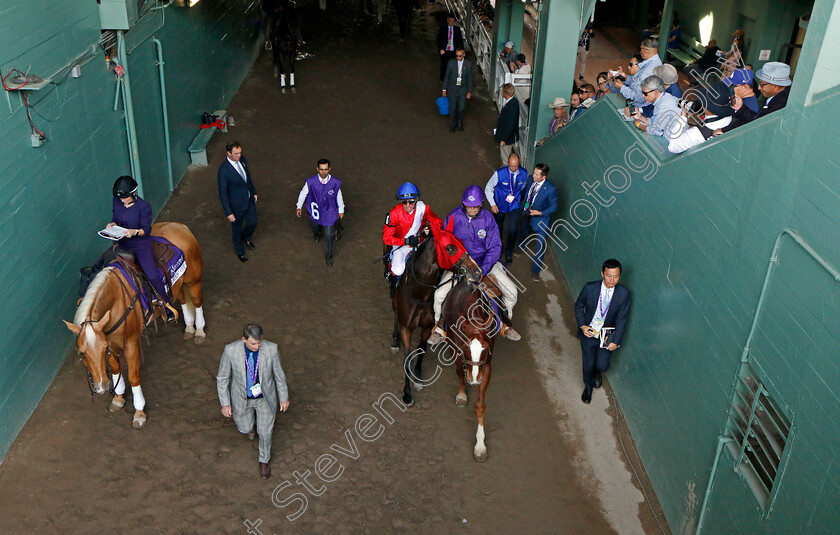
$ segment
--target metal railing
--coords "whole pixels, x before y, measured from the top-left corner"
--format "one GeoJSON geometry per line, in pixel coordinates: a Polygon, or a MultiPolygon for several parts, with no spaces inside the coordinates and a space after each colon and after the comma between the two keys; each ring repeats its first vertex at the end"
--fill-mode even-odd
{"type": "MultiPolygon", "coordinates": [[[[448,9],[457,15],[458,19],[463,22],[463,28],[468,49],[472,50],[476,58],[476,63],[488,83],[492,79],[493,41],[492,37],[484,25],[481,19],[473,10],[471,0],[445,0],[448,9]]],[[[490,89],[495,90],[495,86],[490,89]]]]}

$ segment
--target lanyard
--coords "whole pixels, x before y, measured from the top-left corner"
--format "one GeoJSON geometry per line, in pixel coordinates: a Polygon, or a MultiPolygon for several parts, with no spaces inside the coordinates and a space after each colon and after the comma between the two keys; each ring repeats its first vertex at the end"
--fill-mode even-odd
{"type": "Polygon", "coordinates": [[[258,378],[259,356],[259,351],[257,354],[255,361],[255,366],[253,371],[249,364],[248,352],[246,350],[245,359],[246,369],[249,376],[251,380],[252,384],[258,384],[258,378]]]}
{"type": "Polygon", "coordinates": [[[606,292],[601,293],[599,297],[599,307],[598,305],[599,313],[599,317],[603,320],[608,312],[611,302],[612,296],[606,304],[606,308],[603,307],[603,301],[604,293],[609,294],[609,289],[606,289],[606,292]]]}

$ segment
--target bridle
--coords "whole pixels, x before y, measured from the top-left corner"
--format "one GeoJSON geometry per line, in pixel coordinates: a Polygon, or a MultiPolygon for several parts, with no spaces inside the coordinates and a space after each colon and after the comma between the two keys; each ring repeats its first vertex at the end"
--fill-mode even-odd
{"type": "MultiPolygon", "coordinates": [[[[114,332],[124,323],[128,316],[132,311],[138,299],[138,293],[129,291],[121,277],[116,276],[126,297],[132,297],[123,314],[115,324],[103,332],[106,337],[114,332]]],[[[81,322],[79,333],[76,338],[76,351],[82,360],[86,357],[79,349],[79,340],[84,332],[86,325],[92,324],[98,322],[90,318],[81,322]]],[[[91,395],[92,404],[95,394],[91,371],[86,367],[88,384],[91,395]]],[[[109,359],[112,355],[112,350],[106,339],[105,359],[109,359]]],[[[116,383],[112,385],[111,392],[113,393],[122,378],[122,372],[116,383]]],[[[123,333],[123,346],[125,345],[126,335],[125,330],[123,333]]]]}

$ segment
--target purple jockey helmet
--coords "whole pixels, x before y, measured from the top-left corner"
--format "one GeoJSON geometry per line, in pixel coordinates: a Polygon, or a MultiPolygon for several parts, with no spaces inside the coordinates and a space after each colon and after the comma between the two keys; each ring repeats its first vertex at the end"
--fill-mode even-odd
{"type": "Polygon", "coordinates": [[[467,188],[464,192],[462,199],[463,205],[469,207],[477,207],[481,206],[484,200],[484,196],[481,188],[476,185],[472,185],[467,188]]]}

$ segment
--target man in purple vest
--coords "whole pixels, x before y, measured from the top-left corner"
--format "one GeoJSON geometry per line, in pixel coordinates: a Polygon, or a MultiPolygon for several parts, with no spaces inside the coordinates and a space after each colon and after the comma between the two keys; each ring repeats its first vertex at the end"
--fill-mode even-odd
{"type": "Polygon", "coordinates": [[[500,233],[505,233],[505,240],[504,252],[506,264],[511,264],[513,251],[517,243],[517,231],[520,211],[520,200],[522,189],[528,177],[527,169],[519,167],[520,162],[518,154],[511,154],[508,160],[508,165],[496,170],[484,188],[484,193],[499,229],[500,233]]]}
{"type": "MultiPolygon", "coordinates": [[[[480,267],[484,275],[491,275],[495,278],[502,293],[501,297],[509,319],[513,317],[513,309],[517,301],[517,286],[501,263],[502,243],[498,227],[493,216],[482,208],[484,198],[480,186],[472,185],[465,190],[462,197],[462,205],[451,212],[444,222],[444,228],[454,234],[463,244],[469,254],[480,267]]],[[[442,276],[440,285],[435,291],[433,304],[436,326],[427,343],[433,346],[447,335],[440,323],[443,304],[453,285],[444,283],[452,278],[453,272],[446,270],[442,276]]],[[[521,336],[511,327],[502,324],[501,335],[513,341],[521,340],[521,336]]]]}
{"type": "Polygon", "coordinates": [[[296,211],[297,218],[301,217],[304,204],[309,215],[315,243],[320,240],[322,226],[325,245],[325,259],[328,266],[333,266],[333,243],[335,235],[335,223],[344,217],[344,204],[342,194],[340,190],[341,182],[330,174],[331,166],[330,161],[326,159],[320,159],[317,163],[317,174],[307,178],[297,200],[296,211]]]}

